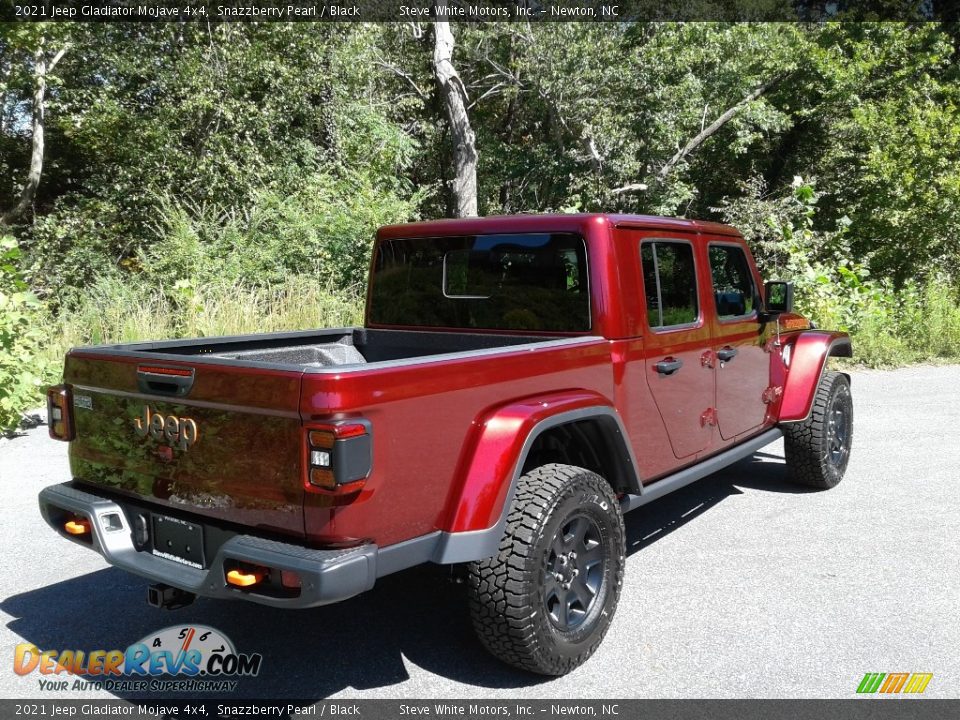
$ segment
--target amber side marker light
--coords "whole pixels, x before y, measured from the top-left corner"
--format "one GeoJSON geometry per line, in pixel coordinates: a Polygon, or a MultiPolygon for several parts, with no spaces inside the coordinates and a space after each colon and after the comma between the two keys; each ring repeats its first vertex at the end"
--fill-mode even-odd
{"type": "Polygon", "coordinates": [[[64,525],[64,529],[68,534],[75,535],[82,535],[90,533],[91,529],[90,522],[85,518],[79,518],[66,521],[64,525]]]}
{"type": "Polygon", "coordinates": [[[265,573],[259,570],[245,570],[233,569],[228,572],[226,578],[228,584],[240,587],[249,587],[258,584],[264,580],[265,573]]]}
{"type": "Polygon", "coordinates": [[[47,394],[48,428],[50,437],[57,440],[69,441],[75,437],[73,422],[72,394],[69,386],[63,385],[48,387],[47,394]]]}

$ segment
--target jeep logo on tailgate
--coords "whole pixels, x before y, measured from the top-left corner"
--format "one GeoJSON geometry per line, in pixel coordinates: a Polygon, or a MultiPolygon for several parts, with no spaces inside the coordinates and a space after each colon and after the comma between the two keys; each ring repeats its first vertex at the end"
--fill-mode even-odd
{"type": "Polygon", "coordinates": [[[199,429],[195,420],[188,417],[178,417],[172,414],[167,416],[152,411],[148,404],[143,407],[143,415],[134,419],[133,423],[136,432],[140,437],[144,437],[148,434],[157,440],[165,439],[171,446],[178,445],[184,452],[199,440],[199,429]]]}

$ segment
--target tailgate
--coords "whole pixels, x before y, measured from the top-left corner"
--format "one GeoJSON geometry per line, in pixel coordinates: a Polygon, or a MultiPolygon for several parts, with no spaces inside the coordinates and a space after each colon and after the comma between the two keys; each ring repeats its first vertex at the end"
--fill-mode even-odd
{"type": "Polygon", "coordinates": [[[247,526],[302,536],[301,426],[298,408],[302,372],[249,367],[152,359],[130,356],[96,355],[95,351],[74,351],[66,358],[65,382],[73,386],[76,437],[70,445],[71,473],[76,480],[164,506],[247,526]]]}

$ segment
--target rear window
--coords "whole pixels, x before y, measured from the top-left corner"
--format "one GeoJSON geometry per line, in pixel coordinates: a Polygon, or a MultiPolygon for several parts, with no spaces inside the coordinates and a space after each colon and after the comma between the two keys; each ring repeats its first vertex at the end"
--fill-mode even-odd
{"type": "Polygon", "coordinates": [[[641,256],[649,327],[656,329],[694,324],[699,316],[696,273],[692,244],[682,242],[665,241],[644,242],[641,246],[641,256]]]}
{"type": "Polygon", "coordinates": [[[590,330],[590,307],[585,243],[580,236],[572,234],[527,233],[386,240],[379,244],[373,271],[369,320],[376,324],[477,329],[582,332],[590,330]]]}

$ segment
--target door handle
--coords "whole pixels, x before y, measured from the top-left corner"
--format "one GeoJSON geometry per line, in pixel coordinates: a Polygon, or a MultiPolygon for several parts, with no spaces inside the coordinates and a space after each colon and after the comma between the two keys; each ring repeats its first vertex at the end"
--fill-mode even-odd
{"type": "Polygon", "coordinates": [[[683,364],[682,360],[671,358],[667,358],[660,361],[655,364],[655,368],[658,373],[664,375],[671,375],[680,369],[683,364]]]}
{"type": "Polygon", "coordinates": [[[738,350],[734,348],[728,346],[716,352],[718,359],[722,362],[729,362],[738,354],[738,350]]]}

